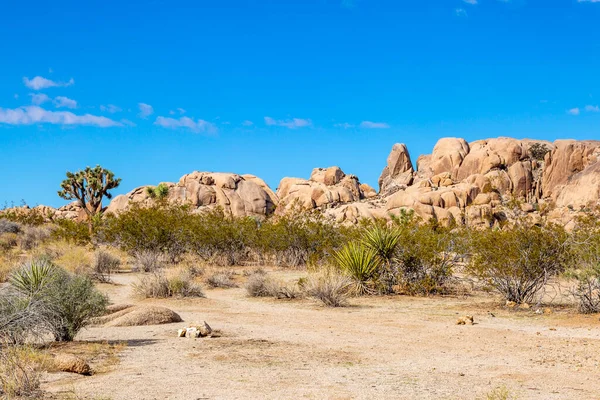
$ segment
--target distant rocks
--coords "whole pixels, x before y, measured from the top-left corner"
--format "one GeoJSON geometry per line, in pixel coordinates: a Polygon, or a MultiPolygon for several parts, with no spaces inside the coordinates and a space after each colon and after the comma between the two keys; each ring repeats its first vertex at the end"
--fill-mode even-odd
{"type": "MultiPolygon", "coordinates": [[[[518,218],[527,218],[530,223],[538,224],[547,219],[571,228],[580,211],[600,204],[600,141],[557,140],[553,143],[546,141],[501,137],[468,142],[460,138],[442,138],[435,144],[432,154],[418,156],[415,170],[407,147],[403,144],[394,144],[379,178],[379,192],[352,175],[347,174],[338,167],[315,168],[308,179],[287,177],[282,179],[276,193],[261,179],[255,176],[229,173],[195,172],[185,175],[176,183],[163,183],[168,189],[166,201],[177,204],[189,204],[196,213],[220,207],[228,215],[236,217],[264,217],[308,210],[321,210],[325,216],[338,223],[355,224],[364,218],[387,218],[411,210],[424,221],[436,221],[443,225],[463,225],[489,227],[510,222],[518,218]]],[[[134,204],[148,206],[156,202],[148,186],[141,186],[124,195],[116,196],[104,211],[117,214],[134,204]]],[[[45,206],[16,208],[0,212],[37,212],[49,220],[64,218],[83,221],[87,215],[76,202],[57,209],[45,206]]]]}
{"type": "MultiPolygon", "coordinates": [[[[240,175],[228,173],[193,172],[182,177],[178,183],[164,183],[168,188],[167,200],[172,203],[188,204],[198,210],[202,210],[221,207],[226,214],[236,217],[269,215],[273,213],[278,203],[277,197],[264,181],[252,175],[240,175]]],[[[148,192],[146,185],[135,189],[125,195],[116,196],[107,208],[106,212],[116,214],[133,204],[148,205],[155,201],[148,192]]]]}

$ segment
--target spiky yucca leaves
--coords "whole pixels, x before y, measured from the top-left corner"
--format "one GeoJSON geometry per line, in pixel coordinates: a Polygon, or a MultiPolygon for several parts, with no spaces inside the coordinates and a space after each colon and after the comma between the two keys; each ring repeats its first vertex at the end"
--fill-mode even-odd
{"type": "Polygon", "coordinates": [[[44,259],[37,259],[23,265],[23,266],[12,273],[9,279],[9,282],[14,289],[28,296],[34,296],[48,287],[57,278],[56,268],[52,263],[44,259]]]}
{"type": "Polygon", "coordinates": [[[379,265],[380,269],[379,274],[385,290],[388,293],[393,292],[393,288],[396,278],[396,274],[393,267],[393,260],[398,246],[400,242],[401,233],[396,229],[387,228],[379,225],[376,225],[365,231],[362,240],[362,244],[374,252],[379,260],[379,265]]]}
{"type": "Polygon", "coordinates": [[[376,273],[381,264],[380,258],[374,250],[359,243],[350,242],[341,249],[334,253],[334,258],[337,264],[353,281],[353,292],[357,295],[363,295],[371,292],[368,283],[376,273]]]}

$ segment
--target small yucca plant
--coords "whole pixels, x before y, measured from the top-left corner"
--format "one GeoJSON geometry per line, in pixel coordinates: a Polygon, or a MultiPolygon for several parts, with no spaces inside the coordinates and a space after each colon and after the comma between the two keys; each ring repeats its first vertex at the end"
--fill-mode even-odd
{"type": "Polygon", "coordinates": [[[334,258],[340,269],[344,272],[353,280],[354,286],[354,293],[357,295],[363,295],[371,292],[368,286],[368,281],[372,279],[380,266],[380,259],[375,251],[359,243],[350,242],[340,250],[334,253],[334,258]]]}
{"type": "Polygon", "coordinates": [[[400,242],[401,234],[399,230],[387,228],[379,226],[375,226],[365,231],[361,242],[368,248],[375,252],[380,262],[381,270],[379,274],[382,282],[385,286],[386,293],[392,293],[395,280],[395,274],[392,263],[395,256],[396,250],[400,242]]]}
{"type": "Polygon", "coordinates": [[[50,261],[43,259],[37,259],[23,265],[23,266],[12,273],[9,279],[9,282],[13,288],[22,293],[29,296],[35,295],[46,288],[55,280],[57,271],[55,266],[50,261]]]}

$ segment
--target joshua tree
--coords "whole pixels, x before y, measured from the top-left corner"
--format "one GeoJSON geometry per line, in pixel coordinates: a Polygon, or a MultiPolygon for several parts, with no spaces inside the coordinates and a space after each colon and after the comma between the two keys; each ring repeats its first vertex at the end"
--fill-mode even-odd
{"type": "Polygon", "coordinates": [[[90,234],[92,233],[93,217],[101,210],[102,200],[103,196],[109,199],[113,196],[108,191],[117,187],[121,183],[121,178],[116,178],[112,172],[98,165],[94,168],[86,167],[86,169],[74,173],[70,172],[66,172],[67,178],[61,184],[62,190],[58,191],[58,195],[62,198],[68,200],[76,199],[87,215],[87,217],[90,234]]]}

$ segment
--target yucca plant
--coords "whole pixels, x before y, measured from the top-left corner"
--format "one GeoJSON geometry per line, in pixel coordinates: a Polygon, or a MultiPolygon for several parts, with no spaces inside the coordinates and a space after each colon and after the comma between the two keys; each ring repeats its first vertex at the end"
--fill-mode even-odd
{"type": "Polygon", "coordinates": [[[350,242],[341,249],[334,253],[334,258],[340,269],[348,275],[353,281],[353,292],[357,295],[362,295],[371,293],[368,283],[376,273],[381,264],[380,259],[375,251],[359,243],[350,242]]]}
{"type": "Polygon", "coordinates": [[[25,264],[10,275],[9,282],[14,289],[28,296],[34,296],[49,286],[56,279],[56,268],[50,261],[43,259],[36,259],[25,264]]]}
{"type": "Polygon", "coordinates": [[[393,261],[401,236],[400,231],[396,229],[391,229],[377,225],[365,231],[362,240],[363,245],[373,251],[377,256],[381,270],[380,276],[388,294],[393,291],[393,285],[395,281],[395,275],[393,265],[393,261]]]}

